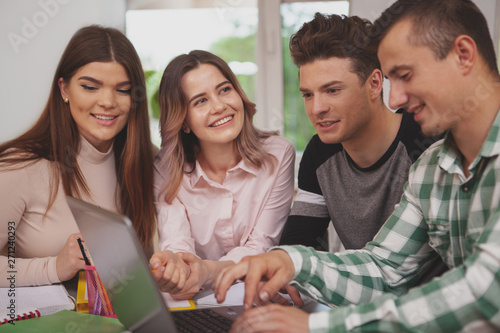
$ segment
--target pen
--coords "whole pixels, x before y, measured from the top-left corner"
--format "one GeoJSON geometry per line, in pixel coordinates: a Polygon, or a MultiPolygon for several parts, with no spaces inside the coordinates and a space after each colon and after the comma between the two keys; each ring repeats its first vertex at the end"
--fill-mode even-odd
{"type": "Polygon", "coordinates": [[[81,240],[80,238],[77,238],[78,243],[84,259],[86,265],[88,266],[92,265],[91,264],[87,256],[81,240]]]}

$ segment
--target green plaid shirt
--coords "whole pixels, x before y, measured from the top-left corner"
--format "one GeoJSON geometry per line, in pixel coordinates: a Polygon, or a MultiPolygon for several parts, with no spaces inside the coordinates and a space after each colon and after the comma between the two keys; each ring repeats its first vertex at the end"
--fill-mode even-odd
{"type": "Polygon", "coordinates": [[[294,282],[301,291],[324,303],[340,306],[330,311],[311,314],[309,318],[310,332],[455,332],[459,331],[500,332],[500,157],[500,114],[499,112],[478,156],[469,167],[471,177],[464,177],[460,156],[451,135],[433,145],[412,166],[402,199],[375,238],[360,250],[352,250],[334,254],[316,251],[311,248],[296,246],[279,247],[289,253],[296,268],[294,282]],[[430,266],[438,254],[451,269],[440,277],[424,285],[410,289],[420,274],[430,266]]]}

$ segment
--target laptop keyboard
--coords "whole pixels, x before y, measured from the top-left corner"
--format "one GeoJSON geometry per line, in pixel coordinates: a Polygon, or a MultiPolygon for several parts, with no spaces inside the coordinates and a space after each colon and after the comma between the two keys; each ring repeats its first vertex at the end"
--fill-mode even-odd
{"type": "Polygon", "coordinates": [[[192,333],[229,332],[232,322],[233,321],[209,309],[200,309],[202,310],[184,311],[175,311],[171,312],[173,318],[175,322],[178,332],[183,333],[192,333]]]}

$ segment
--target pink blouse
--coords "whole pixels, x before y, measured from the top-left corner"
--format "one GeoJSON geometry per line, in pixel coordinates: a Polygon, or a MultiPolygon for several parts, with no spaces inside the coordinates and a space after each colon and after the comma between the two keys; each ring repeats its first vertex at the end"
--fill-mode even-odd
{"type": "MultiPolygon", "coordinates": [[[[222,185],[209,179],[197,161],[194,173],[185,173],[177,198],[170,205],[165,202],[162,190],[166,181],[164,176],[166,171],[161,168],[160,163],[163,151],[158,154],[155,160],[155,187],[156,209],[158,217],[159,245],[160,250],[170,250],[174,252],[191,252],[203,259],[239,262],[244,256],[260,254],[277,244],[289,212],[293,196],[295,151],[291,143],[282,137],[272,135],[264,143],[264,148],[278,159],[272,174],[267,166],[259,169],[242,161],[232,169],[228,170],[222,185]]],[[[190,165],[185,170],[191,170],[190,165]]]]}

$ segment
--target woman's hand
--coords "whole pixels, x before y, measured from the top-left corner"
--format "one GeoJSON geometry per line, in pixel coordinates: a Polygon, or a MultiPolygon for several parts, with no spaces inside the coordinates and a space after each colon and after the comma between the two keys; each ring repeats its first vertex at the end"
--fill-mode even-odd
{"type": "Polygon", "coordinates": [[[185,286],[186,281],[189,275],[191,274],[190,269],[186,263],[177,255],[171,251],[161,251],[153,254],[150,260],[150,265],[153,271],[153,275],[158,282],[161,291],[173,294],[179,293],[185,286]]]}
{"type": "Polygon", "coordinates": [[[185,252],[180,252],[176,254],[189,266],[190,272],[183,289],[177,293],[171,294],[172,298],[177,300],[186,299],[192,299],[195,294],[207,283],[206,280],[209,274],[207,264],[206,266],[205,262],[193,254],[185,252]]]}
{"type": "Polygon", "coordinates": [[[215,277],[222,268],[235,264],[231,261],[221,261],[203,260],[191,253],[183,252],[176,253],[185,263],[189,265],[190,270],[190,274],[182,290],[175,294],[171,294],[172,297],[177,300],[184,299],[192,299],[194,296],[204,285],[212,283],[215,277]]]}
{"type": "Polygon", "coordinates": [[[56,268],[58,277],[60,281],[66,281],[74,277],[77,272],[85,268],[85,264],[81,250],[78,243],[77,239],[82,237],[80,233],[70,234],[63,248],[59,253],[56,258],[56,268]]]}

